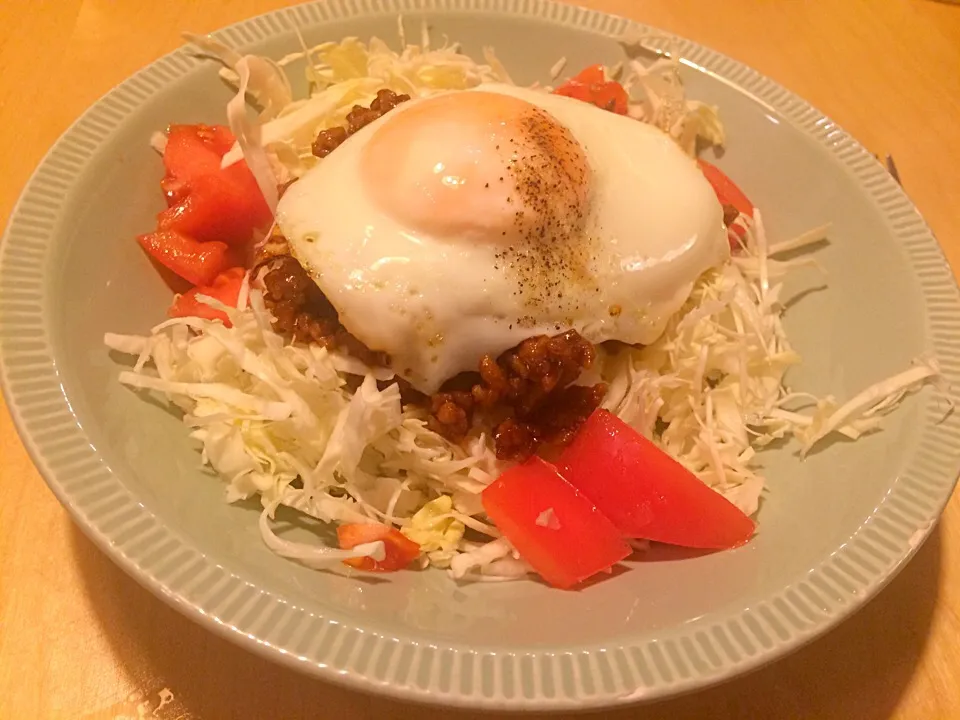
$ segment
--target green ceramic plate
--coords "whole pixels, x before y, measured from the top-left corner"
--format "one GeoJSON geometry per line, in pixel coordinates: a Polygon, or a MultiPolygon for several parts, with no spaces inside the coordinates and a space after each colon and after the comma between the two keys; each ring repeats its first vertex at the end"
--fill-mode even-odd
{"type": "MultiPolygon", "coordinates": [[[[194,620],[252,650],[305,672],[365,690],[439,703],[506,708],[596,707],[662,697],[716,683],[775,659],[831,628],[874,595],[918,549],[946,503],[960,467],[960,417],[943,418],[950,399],[933,388],[907,400],[878,433],[854,443],[837,442],[801,462],[789,446],[763,456],[770,487],[760,513],[759,537],[738,551],[695,557],[659,550],[630,570],[578,592],[558,592],[534,582],[457,586],[443,572],[405,573],[378,580],[308,570],[271,554],[258,539],[256,507],[225,505],[221,482],[199,470],[198,456],[178,418],[117,384],[117,368],[100,343],[104,331],[143,332],[162,317],[170,295],[132,238],[148,229],[161,205],[158,162],[146,143],[152,131],[171,122],[220,121],[229,92],[217,82],[215,67],[179,49],[136,74],[96,103],[57,142],[26,187],[0,248],[0,378],[23,441],[50,487],[90,537],[133,577],[194,620]]],[[[764,211],[771,234],[783,237],[832,220],[832,242],[820,255],[830,285],[789,309],[786,326],[806,362],[790,377],[795,386],[842,397],[904,367],[921,352],[937,357],[951,386],[960,388],[960,306],[956,284],[935,240],[901,189],[866,150],[806,102],[741,64],[689,41],[679,40],[690,96],[718,104],[730,136],[721,163],[764,211]]],[[[312,43],[349,36],[394,38],[397,14],[429,20],[436,33],[460,40],[471,55],[492,44],[518,82],[544,81],[557,58],[566,55],[571,67],[620,59],[616,36],[638,27],[626,20],[542,0],[334,0],[274,12],[217,33],[225,43],[277,56],[296,48],[295,27],[312,43]]],[[[813,275],[800,278],[793,291],[820,283],[813,275]]]]}

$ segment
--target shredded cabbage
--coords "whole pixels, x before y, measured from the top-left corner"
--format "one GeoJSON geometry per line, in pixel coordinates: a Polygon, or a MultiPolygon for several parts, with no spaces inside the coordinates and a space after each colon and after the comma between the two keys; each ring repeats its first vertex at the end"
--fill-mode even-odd
{"type": "Polygon", "coordinates": [[[241,67],[245,65],[248,76],[245,91],[253,102],[261,108],[259,120],[267,121],[277,116],[293,100],[291,87],[288,77],[281,67],[270,58],[253,55],[241,55],[231,48],[207,36],[185,33],[184,37],[197,47],[220,60],[224,66],[220,75],[230,83],[238,86],[242,83],[241,76],[241,67]]]}
{"type": "MultiPolygon", "coordinates": [[[[260,525],[264,541],[279,554],[315,566],[345,557],[316,546],[293,543],[276,537],[267,519],[283,504],[325,522],[382,522],[394,525],[423,548],[423,564],[450,568],[452,577],[479,580],[519,578],[531,571],[484,516],[479,494],[503,469],[484,434],[462,448],[429,429],[422,408],[402,407],[398,387],[368,372],[354,392],[345,379],[363,365],[345,360],[320,347],[290,344],[274,332],[259,289],[249,288],[250,306],[240,311],[208,298],[208,303],[228,313],[233,327],[198,318],[173,319],[158,325],[148,337],[106,334],[107,347],[138,358],[132,370],[121,372],[119,381],[135,389],[161,393],[184,410],[184,421],[202,446],[202,459],[226,481],[229,502],[259,495],[265,509],[260,525]],[[467,529],[493,539],[480,545],[467,537],[467,529]]],[[[658,341],[646,347],[599,355],[599,372],[610,385],[603,405],[649,438],[749,515],[755,513],[764,484],[756,468],[757,452],[773,440],[793,435],[805,453],[833,432],[853,438],[880,428],[880,419],[907,395],[939,375],[934,361],[920,358],[912,368],[868,387],[844,404],[787,390],[784,373],[801,360],[788,341],[782,323],[781,283],[770,281],[786,272],[771,255],[817,244],[826,237],[827,227],[777,244],[768,243],[759,213],[747,226],[743,251],[737,260],[704,275],[658,341]],[[813,408],[795,409],[797,402],[805,402],[813,408]]],[[[557,520],[547,512],[539,522],[551,527],[557,520]]],[[[355,550],[374,554],[375,547],[355,550]]]]}
{"type": "MultiPolygon", "coordinates": [[[[399,53],[375,36],[366,44],[354,37],[325,43],[285,56],[279,62],[253,55],[242,55],[207,36],[185,34],[185,38],[201,50],[218,58],[222,62],[221,77],[238,90],[228,109],[228,118],[239,142],[223,157],[225,167],[245,158],[262,187],[266,155],[279,184],[300,176],[319,161],[311,152],[311,144],[321,130],[346,124],[346,116],[355,105],[370,105],[379,90],[385,88],[414,97],[426,97],[441,92],[471,88],[489,82],[515,84],[491,47],[483,48],[484,64],[460,52],[459,44],[447,42],[433,49],[426,27],[422,27],[420,44],[406,44],[402,18],[397,25],[402,49],[399,53]],[[290,82],[282,70],[297,62],[304,62],[309,93],[306,98],[292,99],[290,82]],[[240,104],[245,96],[262,108],[256,134],[240,104]]],[[[724,135],[715,107],[686,99],[675,55],[660,57],[648,64],[639,59],[652,54],[644,43],[655,36],[623,40],[631,59],[624,68],[612,71],[632,94],[629,115],[665,130],[692,156],[698,139],[707,144],[723,145],[724,135]]],[[[556,80],[567,62],[562,57],[548,72],[556,80]]],[[[271,193],[267,195],[269,205],[275,201],[271,193]]]]}
{"type": "Polygon", "coordinates": [[[463,537],[465,529],[464,523],[458,519],[453,510],[453,501],[451,495],[442,495],[427,503],[413,515],[410,521],[400,532],[418,544],[422,552],[427,554],[430,563],[438,567],[448,566],[451,560],[457,553],[460,541],[463,537]]]}
{"type": "MultiPolygon", "coordinates": [[[[480,64],[460,52],[457,44],[447,44],[435,49],[430,47],[429,35],[424,30],[420,45],[404,45],[402,52],[396,52],[380,39],[373,37],[367,45],[352,36],[336,43],[329,42],[285,56],[274,67],[284,68],[298,61],[304,61],[309,97],[297,100],[289,99],[277,109],[279,93],[272,94],[271,115],[261,116],[260,143],[289,177],[298,177],[318,161],[311,153],[311,144],[320,130],[346,124],[346,116],[355,105],[370,105],[378,91],[385,88],[414,97],[425,97],[438,92],[471,88],[485,82],[513,83],[491,49],[485,49],[487,64],[480,64]]],[[[237,67],[241,60],[252,62],[255,56],[238,57],[235,53],[207,38],[188,35],[188,39],[202,49],[215,54],[228,66],[220,73],[225,80],[239,89],[241,77],[237,67]]],[[[224,164],[228,165],[249,156],[239,142],[224,158],[224,164]]],[[[259,100],[263,94],[251,93],[259,100]]],[[[257,58],[265,63],[273,61],[257,58]]]]}
{"type": "Polygon", "coordinates": [[[308,546],[302,558],[289,542],[274,538],[267,519],[278,505],[286,505],[325,522],[386,522],[401,527],[423,544],[429,560],[445,565],[457,550],[466,525],[495,538],[498,534],[492,526],[472,516],[480,514],[479,493],[499,471],[495,455],[483,437],[465,450],[428,429],[423,410],[401,407],[399,388],[394,382],[381,389],[374,374],[368,374],[353,392],[338,369],[338,358],[321,347],[289,344],[272,330],[259,289],[249,289],[250,307],[240,311],[208,299],[209,303],[228,312],[233,327],[196,317],[163,322],[147,337],[107,334],[103,340],[112,350],[139,357],[134,369],[120,373],[120,382],[136,389],[161,393],[184,410],[184,421],[202,446],[202,459],[227,482],[227,500],[234,501],[259,495],[266,512],[260,523],[264,540],[280,554],[316,564],[317,549],[308,546]]]}
{"type": "Polygon", "coordinates": [[[628,58],[619,78],[632,97],[628,115],[655,126],[672,136],[689,155],[696,154],[698,139],[705,145],[724,145],[724,131],[715,106],[686,98],[681,76],[679,54],[671,42],[658,35],[642,34],[621,37],[620,44],[628,58]],[[653,48],[652,43],[661,44],[667,44],[666,52],[653,48]]]}
{"type": "Polygon", "coordinates": [[[787,390],[785,372],[801,360],[788,341],[782,322],[782,284],[770,280],[783,277],[792,265],[773,256],[815,245],[825,240],[830,226],[823,226],[791,240],[769,244],[759,210],[752,220],[740,221],[747,231],[742,252],[724,266],[708,272],[697,281],[685,306],[669,323],[662,337],[650,346],[604,358],[602,374],[611,385],[602,405],[649,438],[749,515],[757,510],[764,482],[756,470],[757,451],[775,440],[791,436],[799,440],[804,455],[832,432],[854,438],[879,428],[880,416],[892,410],[904,396],[939,376],[936,362],[919,357],[912,368],[871,386],[840,407],[833,398],[820,399],[787,390]],[[814,404],[814,410],[794,410],[798,403],[814,404]]]}
{"type": "Polygon", "coordinates": [[[271,213],[275,213],[278,200],[278,185],[287,178],[275,172],[271,158],[263,145],[261,123],[251,121],[247,115],[246,97],[251,85],[257,58],[246,56],[237,60],[238,87],[236,96],[227,104],[226,112],[228,121],[237,143],[250,170],[257,182],[258,186],[266,201],[271,213]]]}
{"type": "MultiPolygon", "coordinates": [[[[532,571],[484,515],[479,493],[504,469],[485,434],[457,446],[429,429],[424,409],[403,406],[392,372],[313,346],[291,344],[275,332],[261,293],[247,277],[236,308],[202,296],[198,299],[227,313],[232,326],[198,318],[168,319],[145,336],[106,334],[107,347],[136,358],[131,369],[120,373],[120,382],[136,390],[161,394],[184,411],[183,420],[202,449],[202,461],[223,478],[228,502],[259,496],[263,509],[259,525],[265,543],[276,553],[313,567],[326,567],[348,557],[384,557],[382,541],[348,551],[281,538],[270,521],[281,504],[327,523],[382,522],[395,527],[422,547],[421,564],[445,567],[455,579],[490,581],[522,578],[532,571]]],[[[765,481],[757,468],[758,453],[773,440],[794,437],[804,455],[835,432],[851,438],[879,429],[881,419],[909,393],[938,378],[937,363],[920,357],[910,368],[863,390],[846,403],[788,390],[785,373],[800,361],[783,328],[782,278],[796,268],[816,264],[810,257],[780,257],[809,250],[827,239],[827,225],[786,241],[769,242],[760,213],[736,222],[745,230],[742,252],[697,280],[685,305],[654,344],[599,356],[596,371],[610,386],[603,405],[653,441],[748,514],[756,512],[765,481]]],[[[269,201],[275,203],[276,182],[302,174],[317,161],[309,146],[319,130],[343,123],[353,104],[369,104],[381,87],[417,96],[511,80],[491,49],[485,49],[483,65],[460,53],[455,43],[433,49],[424,27],[419,45],[406,45],[401,21],[401,53],[374,37],[367,45],[354,38],[304,49],[278,61],[240,54],[208,38],[188,36],[198,47],[222,60],[222,76],[238,88],[226,112],[239,143],[224,159],[225,165],[245,157],[269,201]],[[294,101],[284,68],[303,60],[310,96],[294,101]],[[261,109],[256,119],[247,116],[247,99],[261,109]]],[[[624,39],[629,61],[607,71],[632,90],[631,115],[666,131],[692,155],[698,142],[722,144],[724,132],[713,107],[685,99],[676,52],[641,63],[649,38],[624,39]]],[[[536,522],[546,527],[558,527],[557,517],[548,510],[536,522]]],[[[563,72],[562,60],[551,69],[552,78],[563,72]]],[[[162,152],[164,137],[153,137],[152,144],[162,152]]]]}

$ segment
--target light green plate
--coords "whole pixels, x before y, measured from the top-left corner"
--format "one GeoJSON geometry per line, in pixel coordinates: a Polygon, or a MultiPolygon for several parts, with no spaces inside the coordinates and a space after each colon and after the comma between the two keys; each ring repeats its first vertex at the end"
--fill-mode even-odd
{"type": "MultiPolygon", "coordinates": [[[[256,507],[225,505],[221,482],[199,470],[199,457],[178,418],[117,384],[117,367],[100,344],[104,331],[143,332],[162,317],[170,294],[132,238],[149,229],[162,205],[159,162],[147,144],[150,133],[170,122],[221,121],[229,92],[219,84],[214,66],[178,50],[139,72],[95,104],[57,142],[26,187],[0,248],[0,371],[10,410],[32,457],[51,488],[90,537],[133,577],[194,620],[252,650],[305,672],[365,690],[439,703],[504,708],[596,707],[662,697],[712,684],[769,662],[826,631],[869,599],[910,558],[930,531],[952,490],[960,464],[960,417],[944,417],[950,399],[933,388],[907,400],[878,433],[854,443],[837,442],[802,462],[789,446],[762,456],[770,485],[759,515],[760,535],[739,551],[700,556],[657,550],[625,572],[577,592],[559,592],[534,582],[458,586],[440,571],[371,578],[312,571],[272,555],[258,539],[256,507]]],[[[786,327],[806,362],[789,377],[795,387],[846,397],[926,353],[941,361],[948,384],[960,388],[960,304],[954,279],[934,238],[902,191],[868,152],[808,104],[750,69],[692,42],[679,40],[690,96],[719,105],[730,135],[722,164],[765,213],[771,235],[781,238],[832,220],[832,243],[820,254],[829,286],[789,308],[786,327]]],[[[348,36],[394,38],[398,12],[414,23],[422,17],[476,56],[489,43],[521,84],[543,79],[559,56],[568,56],[570,68],[621,58],[613,37],[639,27],[626,20],[541,0],[333,0],[267,14],[217,33],[223,42],[276,56],[296,49],[295,26],[311,43],[348,36]]],[[[821,284],[821,275],[800,276],[791,291],[821,284]]]]}

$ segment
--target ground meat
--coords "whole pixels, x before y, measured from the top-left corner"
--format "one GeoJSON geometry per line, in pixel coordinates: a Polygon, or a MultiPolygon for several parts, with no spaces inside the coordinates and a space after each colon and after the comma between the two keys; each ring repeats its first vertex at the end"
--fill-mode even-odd
{"type": "Polygon", "coordinates": [[[264,302],[275,318],[273,325],[274,331],[305,343],[315,343],[330,349],[342,349],[370,365],[383,366],[388,365],[388,358],[384,353],[372,351],[343,328],[338,319],[337,312],[298,261],[287,254],[271,258],[264,263],[266,270],[262,279],[264,287],[264,302]]]}
{"type": "Polygon", "coordinates": [[[332,345],[332,339],[339,327],[336,311],[299,263],[289,255],[272,258],[268,264],[268,269],[263,278],[265,303],[275,317],[274,328],[278,333],[291,336],[298,342],[316,342],[326,346],[332,345]]]}
{"type": "Polygon", "coordinates": [[[449,438],[462,439],[467,433],[470,428],[474,406],[473,396],[467,391],[453,391],[451,392],[440,392],[430,398],[431,408],[431,424],[449,438]]]}
{"type": "Polygon", "coordinates": [[[574,330],[552,337],[544,335],[527,339],[515,348],[505,353],[496,361],[490,356],[484,357],[480,364],[481,385],[473,387],[473,395],[478,404],[487,409],[504,401],[514,408],[518,416],[522,418],[532,414],[555,391],[563,388],[575,381],[582,370],[591,367],[595,358],[595,349],[574,330]]]}
{"type": "Polygon", "coordinates": [[[523,460],[533,454],[543,444],[562,447],[570,443],[580,426],[600,404],[607,390],[603,383],[592,386],[572,385],[552,393],[538,410],[524,420],[513,417],[509,417],[498,424],[494,431],[495,448],[498,459],[523,460]]]}
{"type": "Polygon", "coordinates": [[[259,243],[253,248],[253,258],[254,276],[256,276],[258,270],[268,264],[274,257],[283,256],[288,256],[290,253],[290,247],[287,239],[275,225],[273,230],[259,243]]]}
{"type": "Polygon", "coordinates": [[[319,158],[324,158],[343,143],[348,137],[346,128],[339,126],[320,131],[312,145],[312,154],[319,158]]]}
{"type": "MultiPolygon", "coordinates": [[[[497,456],[502,459],[521,460],[530,456],[543,445],[565,446],[589,414],[598,407],[606,391],[606,385],[582,386],[572,384],[595,360],[595,348],[573,330],[560,335],[532,337],[495,359],[491,356],[483,357],[477,373],[461,375],[447,383],[442,391],[428,398],[401,381],[403,402],[427,406],[430,411],[429,426],[452,441],[461,441],[472,427],[476,415],[492,429],[497,456]]],[[[336,310],[296,259],[287,254],[270,257],[261,264],[265,303],[275,318],[273,326],[276,331],[297,341],[345,351],[372,366],[389,366],[389,357],[384,353],[370,350],[340,324],[336,310]]]]}
{"type": "Polygon", "coordinates": [[[595,348],[573,330],[554,337],[544,335],[531,338],[496,359],[488,355],[480,361],[479,381],[467,390],[445,390],[432,396],[430,426],[451,440],[460,441],[471,427],[474,414],[481,413],[493,427],[497,456],[502,459],[521,460],[533,454],[541,444],[565,445],[590,413],[598,407],[606,391],[606,385],[582,386],[572,385],[582,371],[594,364],[595,348]]]}
{"type": "Polygon", "coordinates": [[[339,126],[320,131],[312,146],[312,154],[319,158],[326,157],[350,136],[388,112],[401,103],[410,100],[409,94],[397,94],[388,89],[381,89],[369,107],[355,106],[347,116],[347,127],[339,126]]]}

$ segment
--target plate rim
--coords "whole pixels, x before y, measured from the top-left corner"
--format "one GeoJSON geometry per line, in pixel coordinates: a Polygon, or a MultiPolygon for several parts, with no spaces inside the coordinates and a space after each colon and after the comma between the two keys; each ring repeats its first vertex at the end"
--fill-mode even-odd
{"type": "MultiPolygon", "coordinates": [[[[300,608],[213,563],[198,549],[186,545],[135,500],[88,441],[60,386],[44,294],[45,252],[61,218],[55,202],[68,194],[81,168],[148,96],[196,68],[198,62],[182,46],[135,73],[97,100],[61,135],[39,164],[13,208],[0,245],[0,388],[23,444],[48,486],[87,536],[129,575],[174,608],[217,634],[270,659],[347,687],[430,704],[508,710],[592,708],[660,699],[716,685],[793,652],[836,626],[868,601],[898,573],[929,536],[952,493],[960,468],[953,448],[960,444],[960,430],[942,423],[921,436],[902,473],[870,517],[835,553],[808,572],[806,578],[749,609],[684,633],[670,631],[644,643],[506,652],[476,651],[379,635],[300,608]],[[452,665],[446,678],[436,668],[445,663],[452,665]],[[187,582],[182,568],[194,568],[187,582]],[[156,544],[167,551],[158,559],[156,544]],[[17,283],[5,283],[16,272],[17,283]]],[[[552,0],[326,0],[272,11],[210,33],[237,48],[301,27],[314,27],[349,19],[430,13],[514,16],[617,38],[628,32],[652,32],[675,43],[683,59],[771,107],[824,148],[857,179],[857,184],[874,202],[917,279],[925,307],[926,336],[938,359],[953,359],[947,378],[960,382],[960,349],[951,345],[948,336],[960,337],[960,297],[956,281],[937,241],[911,201],[875,157],[826,116],[792,92],[744,64],[694,42],[629,19],[552,0]]]]}

